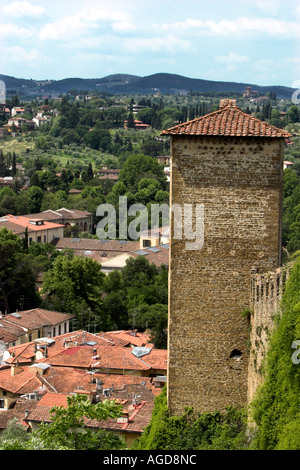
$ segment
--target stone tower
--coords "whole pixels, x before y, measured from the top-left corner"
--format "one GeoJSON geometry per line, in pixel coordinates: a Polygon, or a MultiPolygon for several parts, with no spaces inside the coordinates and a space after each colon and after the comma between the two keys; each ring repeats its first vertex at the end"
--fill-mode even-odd
{"type": "MultiPolygon", "coordinates": [[[[166,130],[162,134],[171,136],[171,149],[172,157],[170,195],[170,206],[189,204],[191,208],[203,204],[204,244],[198,249],[190,249],[184,231],[181,239],[174,236],[177,218],[171,215],[170,228],[169,328],[168,389],[168,404],[172,414],[177,415],[184,413],[185,407],[193,407],[195,411],[222,411],[228,406],[244,406],[247,401],[249,319],[241,313],[250,308],[250,277],[253,270],[263,273],[275,269],[280,265],[283,158],[284,139],[291,135],[241,111],[232,100],[222,100],[218,111],[166,130]]],[[[193,210],[192,228],[197,227],[196,210],[193,210]]]]}

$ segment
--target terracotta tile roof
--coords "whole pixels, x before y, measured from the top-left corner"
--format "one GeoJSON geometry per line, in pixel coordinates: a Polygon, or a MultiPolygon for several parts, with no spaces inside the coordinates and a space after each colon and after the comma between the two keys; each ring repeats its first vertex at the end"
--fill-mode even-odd
{"type": "Polygon", "coordinates": [[[16,224],[5,217],[1,217],[0,220],[0,229],[4,228],[4,226],[8,230],[16,234],[21,234],[25,233],[25,231],[24,227],[21,226],[16,224]]]}
{"type": "Polygon", "coordinates": [[[34,214],[29,214],[25,216],[32,219],[39,219],[51,221],[51,220],[66,219],[79,219],[93,215],[92,213],[86,211],[82,211],[77,209],[72,209],[60,208],[62,209],[52,210],[47,210],[43,212],[34,214]]]}
{"type": "Polygon", "coordinates": [[[94,342],[99,345],[103,344],[106,345],[112,344],[107,338],[107,340],[86,332],[80,330],[68,333],[52,338],[53,342],[50,344],[41,338],[31,342],[26,343],[9,348],[9,351],[12,357],[4,362],[11,364],[15,363],[24,364],[31,364],[35,359],[35,347],[39,345],[47,345],[47,357],[51,357],[65,350],[69,346],[77,346],[85,342],[94,342]]]}
{"type": "Polygon", "coordinates": [[[163,349],[163,350],[152,348],[150,352],[150,353],[145,356],[141,357],[152,369],[156,369],[167,370],[167,350],[163,349]]]}
{"type": "Polygon", "coordinates": [[[32,218],[29,216],[16,216],[10,214],[3,216],[0,220],[0,228],[6,227],[10,230],[12,229],[8,227],[13,227],[13,232],[18,233],[22,233],[27,226],[28,232],[41,231],[51,229],[59,228],[63,227],[63,225],[46,221],[45,220],[43,225],[36,225],[31,223],[31,220],[38,220],[32,218]]]}
{"type": "Polygon", "coordinates": [[[8,321],[5,320],[5,317],[0,317],[0,340],[4,342],[5,343],[10,343],[17,340],[19,337],[24,335],[24,329],[20,326],[13,324],[8,321]]]}
{"type": "Polygon", "coordinates": [[[19,422],[23,424],[24,424],[25,412],[28,411],[32,410],[36,407],[37,403],[36,401],[32,400],[24,400],[18,399],[20,400],[17,400],[14,407],[10,409],[6,410],[2,410],[0,413],[0,429],[4,430],[5,429],[6,429],[9,422],[14,418],[18,418],[19,422]]]}
{"type": "MultiPolygon", "coordinates": [[[[154,405],[154,395],[142,385],[138,384],[133,384],[116,393],[113,392],[109,399],[115,400],[122,404],[124,413],[128,416],[128,422],[121,422],[117,419],[110,419],[99,422],[95,419],[91,420],[85,419],[86,426],[92,428],[99,428],[122,432],[133,432],[142,433],[145,428],[150,422],[154,405]],[[134,395],[139,396],[139,401],[135,404],[133,399],[134,395]]],[[[50,410],[55,406],[67,407],[67,399],[70,394],[55,393],[47,392],[29,413],[28,421],[37,422],[51,422],[51,418],[50,410]]]]}
{"type": "Polygon", "coordinates": [[[150,377],[142,377],[124,374],[113,374],[95,372],[91,374],[91,371],[75,368],[50,366],[39,378],[41,382],[47,387],[49,383],[50,383],[58,393],[72,393],[80,388],[89,392],[96,392],[97,385],[96,382],[101,383],[103,389],[107,388],[112,389],[115,393],[122,391],[125,387],[134,385],[132,384],[142,385],[149,390],[156,396],[161,390],[155,386],[154,378],[150,377]]]}
{"type": "Polygon", "coordinates": [[[18,363],[21,365],[31,364],[33,360],[35,355],[34,348],[34,342],[29,342],[31,343],[26,343],[9,348],[8,350],[11,355],[12,356],[4,361],[8,364],[14,364],[18,363]]]}
{"type": "Polygon", "coordinates": [[[41,387],[41,383],[35,373],[33,373],[31,369],[25,368],[20,372],[13,376],[11,373],[11,367],[7,368],[0,369],[0,388],[10,392],[14,394],[20,395],[28,393],[33,393],[33,391],[41,387]]]}
{"type": "MultiPolygon", "coordinates": [[[[118,331],[112,331],[100,333],[98,335],[103,338],[107,338],[112,340],[116,344],[120,346],[124,346],[124,347],[132,345],[137,346],[144,346],[150,344],[150,333],[142,333],[135,330],[134,331],[130,330],[126,331],[127,330],[122,330],[118,331]]],[[[150,346],[153,347],[152,343],[150,346]]]]}
{"type": "Polygon", "coordinates": [[[105,179],[117,181],[118,180],[118,176],[113,174],[105,174],[107,175],[99,176],[98,179],[101,180],[107,180],[105,179]]]}
{"type": "Polygon", "coordinates": [[[29,421],[44,422],[51,422],[51,416],[50,411],[54,406],[63,407],[67,407],[67,397],[71,394],[61,394],[57,393],[47,392],[31,411],[30,411],[28,419],[29,421]]]}
{"type": "Polygon", "coordinates": [[[64,350],[59,351],[55,354],[49,356],[41,361],[54,366],[64,366],[81,368],[86,369],[98,369],[111,371],[114,370],[118,370],[145,371],[152,368],[136,357],[132,355],[130,351],[122,347],[110,345],[96,346],[96,353],[93,348],[89,346],[80,346],[70,347],[64,350]]]}
{"type": "Polygon", "coordinates": [[[66,313],[59,312],[38,308],[25,311],[20,311],[16,314],[8,314],[2,319],[20,327],[26,328],[30,330],[52,325],[54,326],[56,325],[74,318],[74,316],[66,313]]]}
{"type": "Polygon", "coordinates": [[[148,372],[152,369],[167,370],[167,350],[155,350],[152,344],[146,344],[146,348],[151,349],[145,356],[139,356],[135,354],[132,347],[123,347],[128,343],[122,339],[120,342],[116,340],[116,335],[108,336],[110,335],[99,336],[79,331],[52,338],[53,342],[47,348],[47,355],[36,360],[36,353],[35,348],[39,343],[43,343],[43,339],[37,340],[10,348],[9,351],[12,356],[5,362],[8,364],[18,364],[23,365],[36,363],[47,364],[58,367],[67,367],[88,370],[98,370],[110,372],[125,371],[136,372],[134,371],[148,372]]]}
{"type": "Polygon", "coordinates": [[[227,136],[263,137],[282,138],[291,137],[291,134],[281,129],[275,127],[248,114],[239,109],[230,99],[226,105],[222,105],[221,109],[196,119],[178,125],[163,131],[161,135],[194,135],[227,136]]]}
{"type": "MultiPolygon", "coordinates": [[[[169,265],[169,250],[168,248],[161,245],[158,245],[160,246],[149,248],[143,248],[142,251],[147,254],[142,255],[147,257],[146,258],[149,262],[150,264],[154,263],[157,267],[159,267],[163,265],[168,267],[169,265]],[[156,251],[151,251],[153,249],[156,251]]],[[[134,258],[136,258],[141,255],[140,254],[138,249],[136,252],[130,253],[134,258]]]]}

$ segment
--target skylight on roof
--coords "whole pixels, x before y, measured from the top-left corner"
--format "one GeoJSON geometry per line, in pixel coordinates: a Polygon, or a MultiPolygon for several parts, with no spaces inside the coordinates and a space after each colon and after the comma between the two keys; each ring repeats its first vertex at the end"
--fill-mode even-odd
{"type": "Polygon", "coordinates": [[[139,255],[144,256],[148,255],[149,253],[143,250],[138,250],[133,253],[135,253],[139,255]]]}
{"type": "Polygon", "coordinates": [[[10,315],[13,316],[16,318],[22,318],[20,314],[16,312],[15,312],[10,315]]]}
{"type": "Polygon", "coordinates": [[[132,354],[135,355],[137,357],[141,357],[146,355],[150,353],[151,349],[152,348],[142,347],[135,347],[134,349],[133,347],[132,354]]]}
{"type": "Polygon", "coordinates": [[[162,251],[158,248],[154,247],[150,247],[149,246],[148,251],[155,253],[161,252],[162,251]]]}

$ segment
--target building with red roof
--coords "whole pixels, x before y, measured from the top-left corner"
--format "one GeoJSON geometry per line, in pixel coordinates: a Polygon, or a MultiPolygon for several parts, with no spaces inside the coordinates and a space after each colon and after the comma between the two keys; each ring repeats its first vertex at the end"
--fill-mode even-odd
{"type": "Polygon", "coordinates": [[[0,218],[0,229],[5,227],[9,230],[23,238],[25,237],[26,229],[28,233],[28,239],[29,243],[35,242],[36,243],[41,243],[52,242],[56,238],[62,238],[64,233],[64,225],[56,223],[50,222],[40,219],[35,219],[29,216],[16,216],[9,214],[0,218]]]}

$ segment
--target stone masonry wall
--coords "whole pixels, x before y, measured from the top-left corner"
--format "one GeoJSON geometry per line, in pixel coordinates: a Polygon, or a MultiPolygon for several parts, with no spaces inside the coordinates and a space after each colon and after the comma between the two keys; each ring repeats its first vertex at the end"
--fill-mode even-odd
{"type": "Polygon", "coordinates": [[[282,186],[282,162],[283,144],[282,139],[234,137],[194,136],[172,136],[172,153],[171,204],[204,204],[204,247],[199,250],[187,250],[186,239],[174,239],[174,218],[171,219],[169,298],[168,371],[168,405],[172,414],[177,415],[184,413],[185,407],[192,407],[197,411],[225,410],[226,406],[242,406],[247,402],[248,390],[248,358],[249,320],[241,313],[250,307],[251,271],[253,267],[260,273],[274,270],[280,266],[282,186]]]}
{"type": "Polygon", "coordinates": [[[248,385],[248,402],[251,402],[259,385],[263,381],[262,372],[263,364],[266,357],[270,335],[274,327],[275,316],[280,315],[280,305],[282,294],[290,272],[291,265],[287,265],[276,270],[276,271],[263,274],[253,274],[251,280],[250,307],[251,305],[251,329],[249,345],[250,349],[248,385]]]}

